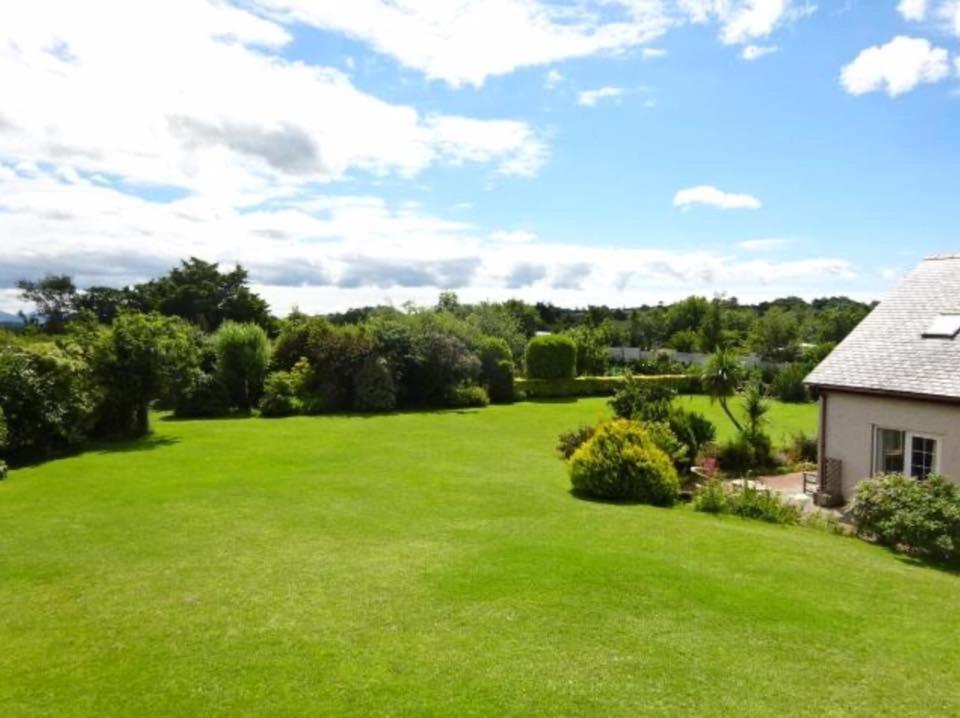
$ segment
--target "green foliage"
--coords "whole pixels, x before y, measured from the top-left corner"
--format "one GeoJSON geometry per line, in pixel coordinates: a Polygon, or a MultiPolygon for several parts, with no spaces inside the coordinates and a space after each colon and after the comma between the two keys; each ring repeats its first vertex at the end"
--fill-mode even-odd
{"type": "Polygon", "coordinates": [[[744,431],[751,436],[762,433],[764,427],[767,423],[767,417],[770,407],[769,401],[766,396],[765,388],[758,376],[748,382],[743,392],[744,431]]]}
{"type": "Polygon", "coordinates": [[[42,320],[44,328],[48,333],[55,334],[62,333],[65,329],[66,321],[74,309],[73,302],[77,294],[77,290],[71,278],[66,275],[48,275],[38,281],[20,280],[17,284],[21,299],[34,305],[38,318],[42,320]]]}
{"type": "Polygon", "coordinates": [[[711,356],[703,370],[701,380],[704,391],[714,400],[719,402],[724,412],[738,430],[742,430],[742,426],[732,414],[728,405],[729,398],[735,395],[739,389],[743,378],[743,371],[735,354],[725,349],[720,349],[711,356]]]}
{"type": "Polygon", "coordinates": [[[357,411],[366,412],[375,412],[390,411],[396,408],[397,398],[393,375],[386,359],[380,357],[368,356],[354,377],[354,407],[357,411]]]}
{"type": "Polygon", "coordinates": [[[419,404],[431,406],[450,405],[451,397],[456,395],[460,387],[475,384],[479,379],[481,371],[481,364],[479,359],[459,337],[435,332],[430,332],[414,338],[413,346],[414,360],[406,375],[408,396],[412,397],[419,404]]]}
{"type": "Polygon", "coordinates": [[[219,375],[205,372],[198,368],[191,372],[190,379],[176,402],[174,412],[177,417],[184,418],[208,418],[222,416],[229,412],[231,404],[230,396],[219,375]]]}
{"type": "Polygon", "coordinates": [[[580,446],[593,437],[596,431],[596,426],[584,425],[575,430],[561,433],[558,440],[557,451],[563,459],[569,460],[580,446]]]}
{"type": "Polygon", "coordinates": [[[858,534],[874,538],[878,543],[900,549],[916,555],[939,561],[957,561],[960,557],[960,487],[943,477],[932,475],[922,481],[900,475],[887,475],[859,483],[852,511],[858,534]]]}
{"type": "Polygon", "coordinates": [[[671,506],[678,498],[679,484],[677,473],[669,456],[658,446],[648,430],[637,422],[618,419],[601,425],[593,436],[574,453],[569,464],[571,482],[575,491],[597,498],[634,501],[663,506],[671,506]]]}
{"type": "Polygon", "coordinates": [[[493,403],[508,403],[514,400],[514,370],[513,353],[505,340],[498,337],[483,337],[478,346],[478,352],[481,364],[480,382],[486,389],[493,403]]]}
{"type": "Polygon", "coordinates": [[[178,397],[185,391],[199,365],[201,341],[199,333],[182,319],[154,314],[125,313],[118,316],[96,356],[95,363],[97,373],[106,391],[101,425],[106,432],[141,436],[149,431],[149,410],[151,402],[162,397],[178,397]]]}
{"type": "MultiPolygon", "coordinates": [[[[616,393],[626,382],[625,376],[580,377],[573,379],[556,379],[552,380],[519,378],[515,380],[515,388],[517,392],[522,392],[528,399],[546,398],[601,396],[610,396],[616,393]]],[[[683,377],[669,376],[641,376],[633,377],[635,381],[654,384],[661,383],[672,387],[683,377]]]]}
{"type": "Polygon", "coordinates": [[[790,361],[796,358],[799,350],[798,345],[800,328],[795,314],[782,307],[774,306],[761,316],[754,325],[753,329],[749,338],[749,345],[760,357],[773,361],[790,361]]]}
{"type": "Polygon", "coordinates": [[[5,417],[6,456],[15,461],[37,459],[80,444],[87,439],[94,426],[102,393],[95,381],[89,365],[83,358],[49,343],[31,343],[22,345],[11,344],[0,347],[0,409],[5,417]]]}
{"type": "Polygon", "coordinates": [[[698,332],[691,330],[682,330],[673,334],[668,341],[668,346],[680,352],[698,352],[701,348],[700,340],[701,336],[698,332]]]}
{"type": "Polygon", "coordinates": [[[576,375],[581,376],[599,376],[605,373],[610,360],[608,350],[609,342],[602,331],[591,327],[581,326],[569,331],[568,334],[576,344],[576,375]]]}
{"type": "Polygon", "coordinates": [[[666,382],[652,381],[647,377],[635,377],[631,374],[626,374],[620,386],[609,403],[617,417],[647,421],[665,421],[670,413],[671,404],[677,393],[671,384],[666,382]]]}
{"type": "Polygon", "coordinates": [[[795,432],[791,437],[790,442],[786,448],[786,453],[791,462],[796,463],[811,463],[816,461],[818,456],[818,440],[816,436],[812,436],[799,432],[795,432]]]}
{"type": "Polygon", "coordinates": [[[717,458],[720,468],[726,472],[744,475],[748,472],[774,468],[776,463],[772,449],[772,443],[768,435],[762,432],[741,431],[734,438],[719,445],[717,451],[717,458]]]}
{"type": "Polygon", "coordinates": [[[485,389],[479,386],[461,386],[451,389],[447,396],[446,405],[455,408],[469,408],[476,407],[481,408],[489,405],[490,399],[485,389]]]}
{"type": "Polygon", "coordinates": [[[720,480],[713,479],[700,486],[694,496],[693,505],[696,511],[718,514],[727,514],[779,524],[798,524],[801,519],[801,511],[795,506],[787,503],[776,493],[769,490],[748,485],[728,491],[720,480]]]}
{"type": "Polygon", "coordinates": [[[277,417],[293,415],[299,413],[302,408],[302,403],[299,397],[300,389],[300,376],[297,372],[289,371],[276,371],[267,375],[264,384],[264,388],[259,407],[262,417],[277,417]]]}
{"type": "Polygon", "coordinates": [[[577,346],[573,339],[567,336],[557,335],[542,335],[532,338],[526,347],[525,362],[527,377],[533,379],[571,379],[576,375],[577,346]]]}
{"type": "Polygon", "coordinates": [[[251,410],[259,400],[263,389],[263,383],[270,363],[270,344],[265,331],[256,324],[242,324],[231,321],[225,321],[212,337],[212,343],[217,359],[217,371],[221,381],[229,396],[231,405],[245,411],[251,410]]]}
{"type": "Polygon", "coordinates": [[[786,402],[805,402],[810,400],[809,392],[803,381],[812,367],[804,363],[792,363],[776,372],[771,383],[771,394],[780,400],[786,402]]]}
{"type": "Polygon", "coordinates": [[[490,398],[493,403],[509,403],[513,401],[515,397],[514,389],[515,379],[514,365],[512,361],[506,360],[500,360],[495,365],[492,372],[488,378],[487,388],[490,398]]]}
{"type": "Polygon", "coordinates": [[[488,343],[490,339],[499,340],[507,349],[507,354],[497,358],[520,362],[522,358],[527,339],[516,316],[504,305],[486,302],[475,305],[466,318],[467,324],[479,331],[484,337],[483,342],[478,348],[481,352],[481,360],[483,360],[482,351],[484,347],[484,343],[488,343]]]}

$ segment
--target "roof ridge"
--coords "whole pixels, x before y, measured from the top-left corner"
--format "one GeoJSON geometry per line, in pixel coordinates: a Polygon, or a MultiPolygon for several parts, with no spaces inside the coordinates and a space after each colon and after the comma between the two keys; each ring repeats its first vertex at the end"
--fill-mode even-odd
{"type": "Polygon", "coordinates": [[[956,260],[960,260],[960,253],[947,253],[943,254],[938,254],[926,256],[923,261],[933,261],[956,260]]]}

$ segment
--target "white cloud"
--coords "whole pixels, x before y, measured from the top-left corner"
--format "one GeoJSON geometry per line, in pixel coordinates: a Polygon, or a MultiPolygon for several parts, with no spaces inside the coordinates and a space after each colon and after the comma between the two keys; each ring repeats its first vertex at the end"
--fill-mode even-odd
{"type": "Polygon", "coordinates": [[[499,230],[490,234],[489,237],[492,241],[500,243],[517,244],[523,244],[537,241],[538,237],[536,234],[527,230],[499,230]]]}
{"type": "Polygon", "coordinates": [[[779,27],[811,15],[816,11],[816,6],[808,2],[796,0],[677,0],[680,10],[685,13],[690,21],[696,23],[705,23],[713,19],[720,24],[720,40],[727,45],[744,44],[754,40],[768,37],[779,27]]]}
{"type": "Polygon", "coordinates": [[[939,82],[947,77],[950,71],[947,50],[933,46],[927,39],[898,36],[883,46],[872,46],[862,51],[853,62],[842,69],[841,82],[847,92],[856,95],[882,90],[892,97],[911,91],[919,84],[939,82]]]}
{"type": "Polygon", "coordinates": [[[667,56],[668,51],[664,49],[651,47],[644,47],[641,52],[642,57],[649,60],[654,59],[658,59],[667,56]]]}
{"type": "Polygon", "coordinates": [[[673,206],[686,209],[696,205],[704,205],[726,210],[731,209],[758,209],[763,205],[757,197],[747,194],[725,192],[715,187],[703,185],[680,190],[674,195],[673,206]]]}
{"type": "Polygon", "coordinates": [[[748,251],[759,252],[763,252],[770,251],[782,248],[790,242],[786,239],[780,238],[766,238],[762,239],[746,240],[738,242],[736,246],[741,249],[748,251]]]}
{"type": "Polygon", "coordinates": [[[778,46],[768,46],[748,45],[743,48],[741,55],[742,59],[749,61],[754,61],[762,57],[779,51],[778,46]]]}
{"type": "Polygon", "coordinates": [[[552,90],[559,86],[565,79],[563,75],[558,71],[554,69],[552,69],[546,73],[544,84],[547,90],[552,90]]]}
{"type": "Polygon", "coordinates": [[[20,161],[61,165],[136,184],[169,185],[248,204],[297,191],[298,186],[342,180],[352,172],[412,177],[433,164],[485,163],[504,174],[531,175],[546,158],[547,148],[534,129],[522,122],[421,114],[413,107],[385,102],[360,90],[339,70],[286,60],[275,53],[292,39],[281,25],[227,4],[172,0],[160,4],[104,0],[79,3],[36,0],[26,5],[0,3],[0,119],[0,156],[20,161]],[[123,32],[105,30],[104,17],[123,32]]]}
{"type": "Polygon", "coordinates": [[[428,78],[442,80],[453,86],[468,84],[480,86],[490,77],[506,75],[518,69],[604,53],[617,53],[646,43],[664,34],[672,23],[665,0],[584,0],[571,4],[552,4],[536,0],[356,0],[349,2],[316,2],[312,0],[253,0],[279,18],[345,34],[367,44],[405,66],[423,72],[428,78]]]}
{"type": "Polygon", "coordinates": [[[620,98],[625,92],[623,88],[612,86],[607,86],[596,89],[578,92],[577,103],[582,106],[595,107],[601,99],[620,98]]]}
{"type": "Polygon", "coordinates": [[[897,8],[898,12],[906,19],[912,21],[924,21],[927,11],[927,0],[901,0],[897,8]]]}
{"type": "Polygon", "coordinates": [[[949,32],[960,37],[960,0],[945,0],[938,9],[938,16],[944,23],[949,32]]]}
{"type": "Polygon", "coordinates": [[[838,279],[853,279],[858,273],[848,262],[828,257],[812,257],[789,262],[743,260],[709,251],[672,250],[534,242],[525,230],[482,231],[473,224],[433,216],[412,203],[393,205],[375,197],[322,195],[287,199],[253,211],[241,211],[210,198],[192,196],[163,203],[150,201],[98,184],[81,174],[76,184],[68,184],[51,169],[27,176],[5,165],[0,180],[0,304],[4,310],[17,309],[11,295],[2,292],[20,278],[39,276],[46,272],[67,272],[82,286],[94,284],[123,285],[163,273],[184,257],[195,256],[229,265],[238,261],[250,270],[253,281],[281,314],[297,303],[306,311],[326,311],[390,300],[432,302],[440,288],[456,289],[466,299],[522,297],[574,305],[590,303],[629,304],[683,296],[692,292],[725,291],[738,296],[768,298],[788,292],[808,296],[830,291],[838,279]]]}

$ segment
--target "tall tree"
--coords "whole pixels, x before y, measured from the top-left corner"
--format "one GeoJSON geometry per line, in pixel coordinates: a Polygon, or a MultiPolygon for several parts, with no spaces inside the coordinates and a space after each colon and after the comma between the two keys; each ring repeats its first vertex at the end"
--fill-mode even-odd
{"type": "MultiPolygon", "coordinates": [[[[74,310],[74,300],[77,294],[77,289],[69,275],[48,275],[38,281],[19,280],[17,284],[22,300],[33,304],[36,308],[36,313],[41,320],[46,330],[51,333],[62,333],[65,328],[66,321],[74,310]]],[[[26,318],[21,311],[21,317],[26,318]]]]}
{"type": "Polygon", "coordinates": [[[730,410],[728,400],[736,394],[740,387],[742,380],[742,368],[736,356],[731,352],[721,348],[711,356],[704,368],[701,378],[704,389],[711,399],[719,402],[722,409],[738,431],[742,431],[743,427],[730,410]]]}

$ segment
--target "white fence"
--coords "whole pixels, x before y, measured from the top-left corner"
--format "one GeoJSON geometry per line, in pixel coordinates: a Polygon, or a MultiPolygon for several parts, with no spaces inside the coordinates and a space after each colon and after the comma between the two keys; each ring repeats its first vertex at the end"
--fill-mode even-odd
{"type": "MultiPolygon", "coordinates": [[[[608,347],[609,356],[612,360],[625,362],[639,360],[655,361],[659,358],[663,357],[682,364],[694,366],[703,366],[709,359],[711,354],[692,352],[682,352],[670,349],[644,350],[634,347],[608,347]]],[[[741,363],[746,367],[751,369],[759,367],[776,366],[776,364],[764,361],[756,355],[749,354],[741,357],[741,363]]]]}

